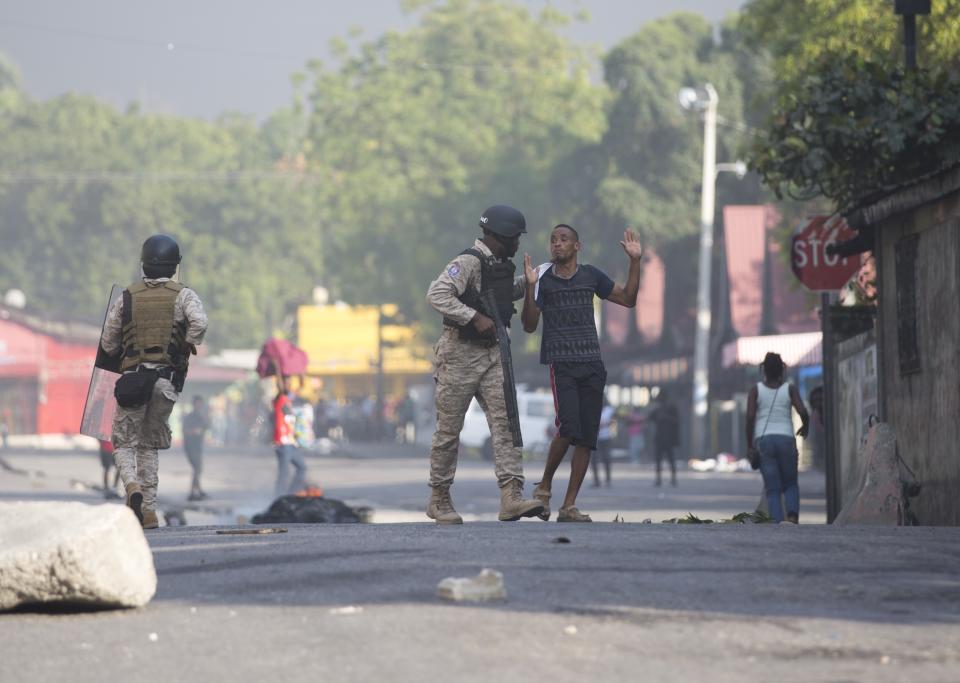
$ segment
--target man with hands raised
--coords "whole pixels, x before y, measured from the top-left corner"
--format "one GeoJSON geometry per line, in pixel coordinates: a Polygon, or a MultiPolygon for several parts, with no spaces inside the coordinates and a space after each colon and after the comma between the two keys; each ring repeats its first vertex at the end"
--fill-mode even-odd
{"type": "Polygon", "coordinates": [[[550,262],[535,268],[528,253],[524,255],[526,287],[521,318],[525,332],[534,333],[542,313],[544,321],[540,359],[549,369],[557,414],[556,421],[558,432],[551,443],[543,476],[533,492],[533,497],[544,506],[540,518],[548,521],[553,477],[570,446],[574,447],[569,485],[557,517],[557,522],[592,522],[591,518],[577,509],[576,499],[589,465],[591,451],[596,449],[607,374],[601,356],[594,316],[594,295],[628,308],[636,306],[643,249],[634,231],[626,230],[620,244],[629,259],[627,282],[621,287],[595,266],[577,263],[581,245],[577,231],[569,225],[559,224],[552,231],[550,239],[550,262]]]}

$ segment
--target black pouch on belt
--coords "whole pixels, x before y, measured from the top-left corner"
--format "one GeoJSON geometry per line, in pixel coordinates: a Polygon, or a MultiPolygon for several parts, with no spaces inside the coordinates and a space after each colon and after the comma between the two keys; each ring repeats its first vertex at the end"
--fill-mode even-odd
{"type": "Polygon", "coordinates": [[[153,388],[159,376],[158,371],[141,369],[137,371],[124,373],[117,381],[114,390],[114,395],[119,406],[126,408],[134,408],[142,406],[148,402],[152,394],[153,388]]]}

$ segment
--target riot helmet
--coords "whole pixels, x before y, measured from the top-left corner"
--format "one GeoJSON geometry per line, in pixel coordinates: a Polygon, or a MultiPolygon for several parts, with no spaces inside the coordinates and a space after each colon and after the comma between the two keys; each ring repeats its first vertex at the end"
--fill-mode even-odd
{"type": "Polygon", "coordinates": [[[141,254],[141,261],[144,275],[149,278],[173,277],[181,260],[179,245],[173,237],[165,234],[158,234],[150,237],[143,244],[141,254]]]}
{"type": "Polygon", "coordinates": [[[520,234],[526,233],[526,222],[522,213],[515,208],[505,205],[494,205],[484,211],[479,222],[479,227],[496,235],[509,239],[519,239],[520,234]]]}

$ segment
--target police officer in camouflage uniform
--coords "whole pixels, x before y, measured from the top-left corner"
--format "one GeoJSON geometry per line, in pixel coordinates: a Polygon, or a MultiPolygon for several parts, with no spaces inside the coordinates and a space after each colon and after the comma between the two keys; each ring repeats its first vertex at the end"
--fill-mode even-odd
{"type": "Polygon", "coordinates": [[[113,425],[112,438],[115,462],[126,489],[126,501],[146,529],[157,528],[156,498],[158,482],[158,449],[168,449],[172,443],[168,419],[186,378],[189,355],[196,353],[196,346],[202,342],[207,328],[207,318],[201,301],[194,291],[173,280],[181,257],[178,243],[169,235],[157,234],[146,240],[141,251],[142,279],[129,286],[108,313],[101,343],[105,354],[119,357],[122,373],[155,373],[156,381],[147,391],[142,405],[131,407],[118,406],[113,425]]]}
{"type": "Polygon", "coordinates": [[[523,478],[521,448],[513,446],[503,390],[503,373],[493,320],[482,309],[479,292],[492,288],[501,318],[507,326],[514,312],[513,301],[524,297],[525,277],[515,277],[515,267],[510,258],[516,254],[521,234],[526,232],[524,215],[512,207],[499,205],[488,208],[479,220],[484,236],[451,261],[428,289],[427,300],[444,317],[442,334],[435,348],[435,367],[437,426],[432,442],[430,478],[431,496],[425,513],[439,524],[460,524],[463,520],[454,508],[450,493],[456,470],[460,434],[471,400],[476,397],[490,424],[496,477],[501,491],[500,521],[510,521],[535,516],[542,511],[542,503],[522,498],[523,478]]]}

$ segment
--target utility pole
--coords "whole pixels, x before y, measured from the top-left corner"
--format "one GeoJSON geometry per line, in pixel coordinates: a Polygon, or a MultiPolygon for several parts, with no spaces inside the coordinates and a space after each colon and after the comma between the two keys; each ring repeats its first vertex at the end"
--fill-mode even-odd
{"type": "MultiPolygon", "coordinates": [[[[718,96],[712,84],[705,84],[704,89],[707,98],[693,101],[703,110],[704,122],[704,136],[701,193],[697,310],[694,356],[691,439],[691,457],[705,458],[709,385],[709,340],[712,317],[711,310],[711,287],[715,204],[716,162],[716,131],[718,96]]],[[[685,102],[681,90],[681,105],[685,102]]]]}
{"type": "Polygon", "coordinates": [[[709,359],[712,316],[711,289],[716,179],[719,171],[733,171],[740,179],[746,174],[746,164],[741,161],[720,164],[716,163],[716,137],[718,96],[714,87],[708,83],[702,89],[705,98],[696,89],[687,87],[681,89],[678,95],[679,104],[685,109],[702,111],[704,119],[704,143],[702,172],[697,306],[694,358],[691,437],[691,457],[706,458],[706,445],[710,364],[709,359]]]}

